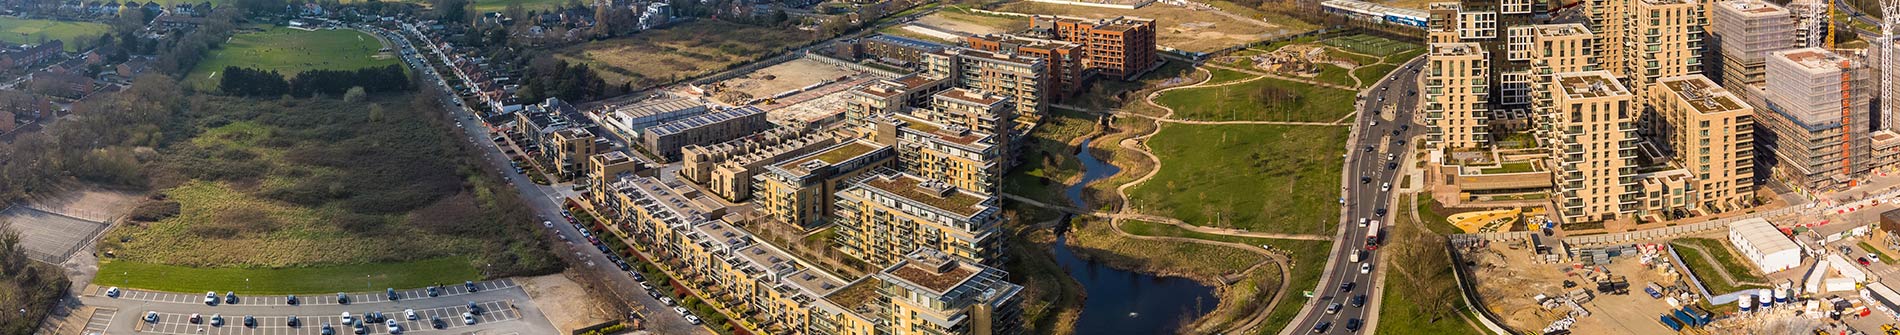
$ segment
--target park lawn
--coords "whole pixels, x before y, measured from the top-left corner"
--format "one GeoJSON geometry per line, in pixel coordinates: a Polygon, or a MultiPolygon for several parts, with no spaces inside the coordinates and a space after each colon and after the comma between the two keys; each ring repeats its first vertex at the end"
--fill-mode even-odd
{"type": "Polygon", "coordinates": [[[98,275],[92,282],[104,286],[114,286],[172,292],[234,291],[243,294],[325,294],[337,292],[373,292],[377,288],[409,289],[483,279],[479,268],[465,257],[444,257],[439,258],[396,263],[372,263],[328,266],[282,268],[203,268],[157,264],[125,260],[105,260],[100,262],[98,275]]]}
{"type": "Polygon", "coordinates": [[[1377,63],[1381,61],[1381,57],[1361,55],[1345,51],[1337,47],[1325,47],[1327,56],[1334,58],[1341,58],[1350,60],[1356,64],[1362,66],[1377,63]]]}
{"type": "Polygon", "coordinates": [[[631,83],[636,90],[724,70],[736,65],[770,57],[819,38],[816,33],[792,29],[781,29],[731,23],[720,20],[697,20],[667,28],[647,31],[631,36],[580,44],[554,51],[556,56],[571,63],[586,64],[610,84],[631,83]]]}
{"type": "MultiPolygon", "coordinates": [[[[1291,268],[1286,300],[1269,312],[1269,316],[1262,328],[1266,329],[1281,329],[1291,322],[1306,298],[1302,297],[1303,291],[1316,289],[1327,256],[1332,245],[1326,241],[1286,240],[1210,234],[1192,231],[1168,225],[1136,220],[1127,220],[1122,225],[1123,230],[1132,234],[1154,236],[1169,236],[1238,243],[1250,245],[1267,245],[1286,253],[1290,258],[1291,268]]],[[[1277,285],[1281,278],[1275,277],[1271,281],[1277,285]]],[[[1278,272],[1274,270],[1273,275],[1278,276],[1278,272]]]]}
{"type": "MultiPolygon", "coordinates": [[[[1399,290],[1387,289],[1382,292],[1382,297],[1380,301],[1378,334],[1383,335],[1480,335],[1486,333],[1474,328],[1462,318],[1470,316],[1471,310],[1461,301],[1457,302],[1455,315],[1434,321],[1428,319],[1417,303],[1400,294],[1399,290]]],[[[1386,270],[1386,279],[1388,283],[1403,280],[1396,271],[1386,270]]],[[[1451,268],[1444,268],[1445,272],[1450,272],[1451,268]]]]}
{"type": "Polygon", "coordinates": [[[1224,83],[1233,82],[1259,77],[1258,75],[1237,71],[1219,68],[1209,67],[1202,67],[1211,73],[1211,78],[1206,81],[1205,85],[1212,85],[1224,83]]]}
{"type": "MultiPolygon", "coordinates": [[[[1707,287],[1711,294],[1724,294],[1739,291],[1745,289],[1752,289],[1767,288],[1763,286],[1750,284],[1746,285],[1728,281],[1721,277],[1715,270],[1716,265],[1710,263],[1702,257],[1702,252],[1692,248],[1682,247],[1678,245],[1675,249],[1685,266],[1697,276],[1707,287]]],[[[1753,276],[1744,270],[1739,273],[1729,270],[1731,275],[1741,280],[1753,276]]],[[[1690,240],[1707,240],[1705,239],[1678,239],[1670,244],[1702,244],[1690,240]]],[[[1720,263],[1722,258],[1719,252],[1716,257],[1720,263]]],[[[1710,250],[1715,252],[1723,249],[1710,250]]]]}
{"type": "Polygon", "coordinates": [[[1240,84],[1211,87],[1188,88],[1164,92],[1154,100],[1158,103],[1172,107],[1175,111],[1174,117],[1179,119],[1211,121],[1277,121],[1332,122],[1352,112],[1355,92],[1272,78],[1264,78],[1240,84]]]}
{"type": "Polygon", "coordinates": [[[1353,70],[1330,64],[1320,65],[1321,72],[1312,79],[1321,82],[1350,87],[1358,87],[1358,83],[1354,82],[1353,70]]]}
{"type": "Polygon", "coordinates": [[[245,67],[278,72],[288,77],[307,70],[325,69],[334,70],[349,70],[400,64],[394,56],[378,51],[383,47],[376,37],[354,30],[345,29],[306,31],[280,27],[269,27],[260,31],[237,34],[222,46],[209,52],[185,78],[184,83],[201,90],[215,90],[219,82],[218,72],[229,66],[245,67]]]}
{"type": "MultiPolygon", "coordinates": [[[[110,247],[124,261],[198,267],[243,266],[278,268],[406,261],[424,257],[446,257],[477,251],[482,244],[480,240],[424,233],[412,227],[392,225],[382,234],[353,233],[333,221],[352,214],[335,207],[305,207],[264,198],[234,189],[235,185],[224,182],[194,181],[163,191],[167,198],[180,204],[180,214],[172,218],[143,225],[118,227],[107,234],[110,247]]],[[[372,217],[377,222],[401,221],[399,217],[372,217]]],[[[267,186],[280,181],[264,181],[267,186]]]]}
{"type": "Polygon", "coordinates": [[[1089,217],[1077,217],[1067,235],[1066,242],[1074,251],[1117,268],[1152,273],[1192,274],[1201,278],[1214,278],[1243,271],[1265,259],[1257,253],[1230,247],[1192,243],[1148,240],[1140,240],[1117,234],[1106,220],[1089,217]]]}
{"type": "Polygon", "coordinates": [[[1306,234],[1332,234],[1337,218],[1342,148],[1347,132],[1346,127],[1265,125],[1193,125],[1165,124],[1148,143],[1160,162],[1160,170],[1149,180],[1129,190],[1130,204],[1139,212],[1172,217],[1196,225],[1246,229],[1254,231],[1306,234]]]}
{"type": "Polygon", "coordinates": [[[1447,216],[1436,211],[1436,200],[1428,193],[1420,193],[1416,195],[1414,200],[1415,208],[1421,220],[1424,220],[1427,228],[1434,233],[1443,235],[1450,234],[1461,234],[1466,232],[1449,222],[1447,216]]]}
{"type": "Polygon", "coordinates": [[[1008,174],[1003,181],[1003,192],[1033,199],[1049,204],[1069,205],[1063,195],[1069,181],[1082,173],[1081,161],[1075,155],[1078,148],[1069,142],[1086,135],[1095,129],[1095,115],[1061,108],[1050,108],[1050,116],[1027,137],[1028,151],[1023,162],[1008,174]]]}
{"type": "Polygon", "coordinates": [[[90,44],[97,41],[99,37],[107,32],[110,28],[105,24],[90,22],[31,19],[25,19],[14,17],[0,17],[0,40],[13,44],[34,44],[46,41],[59,40],[63,42],[65,50],[69,52],[79,51],[80,40],[90,44]]]}
{"type": "Polygon", "coordinates": [[[1331,38],[1321,41],[1322,44],[1344,48],[1357,53],[1378,56],[1386,56],[1412,49],[1420,48],[1418,44],[1398,41],[1386,38],[1362,34],[1331,38]]]}

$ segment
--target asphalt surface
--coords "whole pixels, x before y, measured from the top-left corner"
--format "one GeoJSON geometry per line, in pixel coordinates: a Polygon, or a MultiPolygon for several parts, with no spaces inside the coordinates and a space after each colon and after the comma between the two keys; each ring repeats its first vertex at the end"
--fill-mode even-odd
{"type": "MultiPolygon", "coordinates": [[[[1328,323],[1326,334],[1353,334],[1344,327],[1350,320],[1357,319],[1363,322],[1378,311],[1378,290],[1373,284],[1383,267],[1378,264],[1378,250],[1366,251],[1367,227],[1360,227],[1357,221],[1361,218],[1382,223],[1381,235],[1388,235],[1395,210],[1391,208],[1391,192],[1380,187],[1387,183],[1396,189],[1409,151],[1404,148],[1416,145],[1414,137],[1425,132],[1425,127],[1412,122],[1412,112],[1417,108],[1417,97],[1406,92],[1419,89],[1411,66],[1424,64],[1422,57],[1412,61],[1366,91],[1362,112],[1355,122],[1355,146],[1351,148],[1346,164],[1350,179],[1343,182],[1346,191],[1347,222],[1343,222],[1324,274],[1302,313],[1285,333],[1313,333],[1317,324],[1328,323]],[[1371,260],[1364,259],[1359,263],[1349,261],[1351,253],[1367,252],[1371,260]],[[1371,273],[1361,274],[1360,265],[1369,260],[1376,266],[1371,273]],[[1362,307],[1354,307],[1348,300],[1364,295],[1367,303],[1362,307]],[[1335,313],[1326,313],[1327,306],[1335,303],[1341,304],[1341,309],[1335,313]],[[1340,285],[1348,283],[1354,287],[1343,292],[1340,285]],[[1388,168],[1388,163],[1399,163],[1398,169],[1388,168]],[[1374,214],[1378,209],[1386,209],[1385,215],[1374,214]],[[1394,104],[1393,110],[1386,110],[1385,104],[1394,104]],[[1361,182],[1361,177],[1371,177],[1369,182],[1361,182]],[[1400,131],[1401,125],[1411,125],[1406,130],[1400,131]],[[1388,154],[1399,159],[1389,161],[1388,154]],[[1366,150],[1367,146],[1373,146],[1371,153],[1366,150]],[[1388,120],[1383,113],[1392,113],[1388,120]],[[1396,142],[1405,139],[1404,146],[1396,142]]],[[[1368,327],[1361,325],[1360,332],[1368,327]]]]}
{"type": "MultiPolygon", "coordinates": [[[[708,328],[687,322],[682,316],[671,311],[670,307],[647,295],[628,272],[622,271],[608,261],[605,255],[590,245],[572,242],[577,240],[584,241],[579,230],[561,220],[564,200],[561,190],[572,186],[568,183],[544,186],[533,183],[526,174],[512,173],[514,169],[500,147],[496,145],[479,115],[456,101],[460,98],[451,93],[437,98],[454,117],[468,141],[481,148],[483,160],[494,167],[493,171],[503,171],[500,177],[514,186],[537,215],[557,222],[552,229],[554,233],[568,236],[568,243],[554,243],[556,253],[569,260],[571,267],[603,282],[615,298],[624,300],[639,314],[644,316],[649,330],[659,334],[713,334],[708,328]]],[[[406,32],[391,32],[401,34],[391,40],[402,48],[412,50],[417,57],[434,57],[436,50],[415,50],[410,41],[421,38],[406,32]]],[[[437,72],[428,67],[414,68],[446,92],[454,92],[437,72]]]]}
{"type": "MultiPolygon", "coordinates": [[[[341,313],[348,312],[355,316],[376,311],[398,321],[399,327],[411,333],[485,333],[550,334],[559,332],[533,304],[525,291],[507,280],[480,282],[481,291],[471,292],[464,291],[461,285],[447,285],[440,296],[429,297],[421,290],[398,291],[399,299],[389,301],[383,292],[350,292],[351,304],[338,304],[334,294],[299,296],[300,304],[286,304],[287,296],[241,295],[237,303],[205,304],[201,294],[124,290],[116,297],[105,296],[106,288],[95,286],[79,298],[84,305],[98,307],[85,330],[107,334],[319,334],[324,323],[338,326],[339,334],[348,333],[340,321],[341,313]],[[473,325],[464,324],[461,314],[469,311],[469,302],[481,308],[473,325]],[[428,323],[431,317],[441,317],[445,324],[443,329],[433,329],[428,323]],[[418,315],[418,320],[405,320],[404,311],[414,309],[418,315]],[[242,323],[246,315],[256,317],[256,325],[248,327],[242,323]],[[212,316],[223,316],[223,326],[211,326],[212,316]],[[290,316],[298,316],[300,323],[297,327],[287,325],[290,316]],[[156,321],[144,320],[148,313],[156,313],[156,321]],[[193,313],[201,317],[196,323],[189,319],[193,313]]],[[[390,333],[385,325],[378,323],[368,328],[370,333],[390,333]]]]}

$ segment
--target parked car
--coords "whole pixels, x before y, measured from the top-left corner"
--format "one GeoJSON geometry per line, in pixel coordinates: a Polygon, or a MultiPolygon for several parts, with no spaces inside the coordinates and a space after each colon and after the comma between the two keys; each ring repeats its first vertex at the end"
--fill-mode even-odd
{"type": "Polygon", "coordinates": [[[686,315],[690,314],[684,307],[676,306],[675,305],[672,309],[677,313],[681,315],[686,315]]]}
{"type": "Polygon", "coordinates": [[[150,323],[154,323],[158,322],[159,317],[157,312],[153,311],[149,311],[143,318],[146,322],[150,323]]]}
{"type": "Polygon", "coordinates": [[[441,329],[446,328],[446,324],[441,318],[437,317],[431,317],[430,321],[431,327],[437,329],[441,329]]]}
{"type": "Polygon", "coordinates": [[[343,304],[345,305],[349,304],[349,299],[347,295],[343,293],[339,292],[338,294],[337,292],[337,299],[339,303],[339,304],[343,304]]]}
{"type": "Polygon", "coordinates": [[[214,306],[220,301],[215,293],[216,292],[207,292],[207,293],[204,299],[204,304],[214,306]]]}
{"type": "Polygon", "coordinates": [[[470,313],[466,312],[462,314],[464,321],[465,325],[472,325],[476,323],[475,316],[470,313]]]}
{"type": "Polygon", "coordinates": [[[436,286],[429,286],[427,289],[428,296],[435,297],[439,296],[440,292],[440,288],[436,286]]]}
{"type": "Polygon", "coordinates": [[[194,313],[189,316],[188,321],[189,323],[196,324],[202,323],[201,315],[197,313],[194,313]]]}
{"type": "Polygon", "coordinates": [[[250,315],[246,315],[243,320],[243,325],[248,328],[252,328],[256,327],[256,319],[250,315]]]}
{"type": "Polygon", "coordinates": [[[227,304],[236,304],[238,301],[238,296],[233,292],[227,291],[225,302],[227,304]]]}
{"type": "Polygon", "coordinates": [[[471,281],[465,281],[465,289],[469,292],[475,292],[479,291],[479,288],[471,281]]]}
{"type": "Polygon", "coordinates": [[[345,325],[353,325],[355,320],[351,313],[346,311],[342,312],[340,317],[341,321],[340,322],[345,325]]]}
{"type": "Polygon", "coordinates": [[[300,326],[300,320],[296,315],[292,315],[288,317],[286,322],[287,326],[295,328],[300,326]]]}
{"type": "Polygon", "coordinates": [[[662,297],[658,299],[665,305],[670,306],[674,306],[675,304],[673,300],[668,297],[662,297]]]}
{"type": "Polygon", "coordinates": [[[472,301],[467,302],[467,307],[469,310],[469,312],[478,315],[482,314],[484,311],[479,305],[472,301]]]}
{"type": "Polygon", "coordinates": [[[288,295],[287,298],[286,303],[290,305],[297,305],[299,304],[299,300],[297,296],[293,295],[288,295]]]}
{"type": "Polygon", "coordinates": [[[213,314],[210,319],[210,325],[217,327],[221,327],[224,323],[223,319],[221,314],[213,314]]]}
{"type": "Polygon", "coordinates": [[[684,316],[685,321],[686,320],[691,324],[698,325],[702,323],[702,321],[697,316],[691,315],[688,315],[684,316]]]}
{"type": "Polygon", "coordinates": [[[321,335],[335,335],[335,331],[333,326],[328,323],[324,323],[321,327],[321,335]]]}
{"type": "Polygon", "coordinates": [[[418,319],[418,315],[416,313],[414,309],[406,309],[405,312],[404,311],[407,320],[416,320],[418,319]]]}
{"type": "Polygon", "coordinates": [[[1866,266],[1870,265],[1870,261],[1865,257],[1860,257],[1856,259],[1856,262],[1860,264],[1861,265],[1866,266]]]}
{"type": "Polygon", "coordinates": [[[386,295],[389,301],[395,301],[399,300],[400,296],[391,288],[386,288],[386,295]]]}
{"type": "Polygon", "coordinates": [[[403,330],[400,324],[395,320],[388,320],[384,323],[386,327],[391,334],[400,334],[403,330]]]}
{"type": "Polygon", "coordinates": [[[106,296],[112,298],[118,298],[121,292],[119,287],[109,287],[106,292],[106,296]]]}

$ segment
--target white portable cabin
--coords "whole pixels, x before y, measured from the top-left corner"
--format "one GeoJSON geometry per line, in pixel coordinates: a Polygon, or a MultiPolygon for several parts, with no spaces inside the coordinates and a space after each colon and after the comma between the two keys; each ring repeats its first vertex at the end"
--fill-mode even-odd
{"type": "Polygon", "coordinates": [[[1801,250],[1796,244],[1765,219],[1753,218],[1729,223],[1729,242],[1737,251],[1746,257],[1764,273],[1773,273],[1793,268],[1799,265],[1802,257],[1801,250]]]}

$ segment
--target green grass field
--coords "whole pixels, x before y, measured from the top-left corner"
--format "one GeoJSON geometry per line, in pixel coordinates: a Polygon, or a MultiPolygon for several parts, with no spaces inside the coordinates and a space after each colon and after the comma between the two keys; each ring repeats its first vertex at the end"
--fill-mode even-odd
{"type": "Polygon", "coordinates": [[[1204,84],[1211,85],[1232,82],[1258,77],[1257,75],[1236,71],[1219,68],[1203,67],[1211,73],[1211,78],[1204,84]]]}
{"type": "Polygon", "coordinates": [[[1415,44],[1397,41],[1385,38],[1361,34],[1332,38],[1321,41],[1322,44],[1345,48],[1358,53],[1379,56],[1385,56],[1411,49],[1420,48],[1415,44]]]}
{"type": "Polygon", "coordinates": [[[1333,231],[1338,208],[1336,191],[1340,184],[1341,155],[1347,131],[1346,127],[1258,125],[1188,125],[1166,124],[1148,143],[1162,164],[1153,178],[1129,190],[1130,202],[1141,212],[1173,217],[1195,225],[1241,228],[1257,231],[1311,234],[1327,234],[1333,231]],[[1280,192],[1271,198],[1256,195],[1280,192]],[[1306,190],[1298,192],[1281,192],[1285,190],[1306,190]]]}
{"type": "Polygon", "coordinates": [[[1068,180],[1081,173],[1081,162],[1074,155],[1076,148],[1068,144],[1074,139],[1086,135],[1094,129],[1095,117],[1091,114],[1059,108],[1051,108],[1050,116],[1043,119],[1044,123],[1027,137],[1030,151],[1025,153],[1025,160],[1008,174],[1003,181],[1003,188],[1006,193],[1027,197],[1051,204],[1068,204],[1062,195],[1068,180]]]}
{"type": "Polygon", "coordinates": [[[1676,240],[1669,243],[1676,245],[1675,250],[1687,267],[1697,275],[1712,294],[1724,294],[1744,289],[1767,288],[1759,285],[1737,283],[1725,280],[1714,268],[1720,266],[1737,280],[1761,283],[1763,279],[1753,274],[1746,264],[1742,264],[1731,255],[1721,241],[1699,238],[1685,238],[1676,240]],[[1691,248],[1681,246],[1684,245],[1695,245],[1705,247],[1718,264],[1711,264],[1702,256],[1704,252],[1691,248]]]}
{"type": "Polygon", "coordinates": [[[467,259],[459,257],[448,257],[410,262],[316,267],[279,268],[197,268],[127,261],[101,261],[99,273],[92,283],[103,286],[119,286],[173,292],[233,291],[245,294],[321,294],[339,292],[355,292],[378,291],[385,288],[407,289],[481,279],[480,270],[467,259]]]}
{"type": "Polygon", "coordinates": [[[246,67],[277,71],[289,77],[306,70],[322,69],[345,70],[392,65],[400,63],[395,56],[378,52],[382,45],[374,36],[353,30],[331,30],[305,31],[279,27],[270,27],[262,31],[238,34],[220,48],[211,51],[187,76],[184,82],[201,90],[215,90],[218,83],[217,73],[228,66],[246,67]]]}
{"type": "Polygon", "coordinates": [[[100,35],[104,34],[109,30],[109,26],[100,23],[88,22],[24,19],[13,17],[0,17],[0,41],[16,44],[40,43],[44,41],[59,40],[63,41],[65,49],[70,52],[78,51],[78,41],[84,40],[88,44],[96,41],[100,35]]]}
{"type": "Polygon", "coordinates": [[[1264,78],[1241,84],[1212,87],[1190,88],[1165,92],[1156,98],[1156,102],[1174,108],[1177,119],[1220,121],[1247,120],[1274,121],[1332,122],[1352,112],[1355,92],[1272,78],[1264,78]]]}

